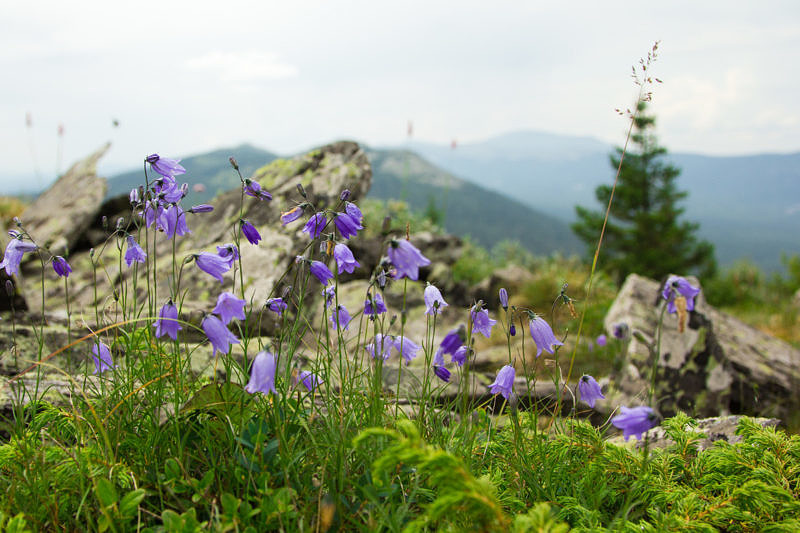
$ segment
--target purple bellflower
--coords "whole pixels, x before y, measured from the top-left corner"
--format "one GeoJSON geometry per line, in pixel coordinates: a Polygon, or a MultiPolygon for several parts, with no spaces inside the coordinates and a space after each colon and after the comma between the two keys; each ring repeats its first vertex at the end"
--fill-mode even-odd
{"type": "Polygon", "coordinates": [[[596,400],[605,398],[597,381],[591,375],[583,375],[580,379],[578,385],[578,392],[579,390],[581,400],[588,404],[590,408],[594,408],[596,400]]]}
{"type": "Polygon", "coordinates": [[[466,360],[468,353],[468,347],[465,345],[461,345],[452,355],[451,360],[459,366],[463,366],[466,360]]]}
{"type": "Polygon", "coordinates": [[[323,263],[319,261],[311,261],[310,266],[310,270],[313,275],[318,279],[320,283],[327,286],[329,280],[335,277],[328,267],[323,263]]]}
{"type": "Polygon", "coordinates": [[[368,293],[364,305],[364,315],[371,316],[381,314],[387,312],[387,308],[380,293],[376,292],[373,297],[372,293],[368,293]]]}
{"type": "Polygon", "coordinates": [[[344,272],[348,273],[352,273],[360,264],[354,257],[352,252],[346,244],[340,243],[335,245],[333,255],[336,261],[339,274],[344,272]]]}
{"type": "Polygon", "coordinates": [[[251,244],[256,245],[261,240],[261,236],[257,229],[247,220],[240,220],[241,228],[242,233],[251,244]]]}
{"type": "Polygon", "coordinates": [[[433,365],[436,366],[443,366],[446,364],[443,356],[443,352],[441,348],[439,348],[436,352],[433,359],[433,365]]]}
{"type": "Polygon", "coordinates": [[[679,276],[671,275],[667,280],[662,291],[662,296],[667,302],[667,312],[676,314],[677,310],[675,303],[675,298],[680,295],[687,301],[686,310],[691,312],[694,308],[694,299],[700,293],[700,289],[693,286],[684,278],[679,276]]]}
{"type": "Polygon", "coordinates": [[[161,309],[159,313],[159,319],[153,323],[153,327],[155,327],[155,336],[159,338],[166,334],[174,340],[177,340],[177,332],[183,329],[177,320],[178,316],[178,311],[171,298],[161,309]]]}
{"type": "Polygon", "coordinates": [[[516,334],[516,328],[514,323],[511,323],[509,328],[509,332],[510,336],[515,336],[516,334]]]}
{"type": "Polygon", "coordinates": [[[272,200],[272,195],[267,191],[262,189],[259,183],[248,178],[245,181],[244,190],[245,194],[260,200],[272,200]]]}
{"type": "Polygon", "coordinates": [[[52,264],[54,272],[60,277],[68,277],[72,270],[69,264],[66,259],[61,256],[55,256],[52,260],[52,264]]]}
{"type": "Polygon", "coordinates": [[[288,305],[281,297],[276,298],[271,298],[267,300],[265,306],[274,312],[281,316],[283,311],[287,309],[288,305]]]}
{"type": "Polygon", "coordinates": [[[196,265],[203,271],[219,280],[220,284],[224,282],[223,274],[231,269],[232,263],[225,258],[219,256],[219,255],[206,252],[202,252],[194,256],[196,265]]]}
{"type": "Polygon", "coordinates": [[[404,336],[397,336],[393,338],[394,347],[405,361],[407,365],[416,357],[418,352],[421,348],[420,346],[404,336]]]}
{"type": "Polygon", "coordinates": [[[129,200],[132,205],[138,204],[140,200],[139,190],[138,187],[132,189],[129,194],[129,200]]]}
{"type": "Polygon", "coordinates": [[[325,300],[326,307],[330,308],[333,304],[336,296],[336,289],[334,285],[329,286],[331,287],[327,287],[322,290],[322,294],[325,300]]]}
{"type": "Polygon", "coordinates": [[[348,330],[351,318],[346,308],[342,305],[338,305],[336,310],[332,311],[329,318],[330,322],[333,327],[339,327],[343,330],[348,330]]]}
{"type": "Polygon", "coordinates": [[[390,242],[387,253],[390,261],[397,271],[397,279],[407,278],[416,281],[419,276],[419,267],[430,265],[430,260],[423,256],[420,251],[407,240],[403,239],[399,240],[395,239],[390,242]]]}
{"type": "Polygon", "coordinates": [[[199,213],[204,213],[211,212],[215,209],[212,205],[206,204],[200,204],[191,207],[188,212],[196,214],[199,213]]]}
{"type": "Polygon", "coordinates": [[[275,387],[276,359],[274,355],[270,352],[265,350],[258,353],[253,360],[250,379],[245,389],[248,393],[253,394],[260,392],[264,394],[270,393],[277,394],[275,387]]]}
{"type": "Polygon", "coordinates": [[[440,379],[445,382],[449,382],[451,374],[449,370],[443,366],[436,365],[432,368],[434,368],[434,374],[440,379]]]}
{"type": "Polygon", "coordinates": [[[377,354],[382,356],[383,360],[387,360],[389,358],[391,349],[394,344],[390,337],[377,333],[373,342],[368,343],[365,348],[374,360],[377,354]]]}
{"type": "Polygon", "coordinates": [[[613,336],[620,340],[624,340],[628,337],[629,333],[629,327],[627,323],[623,322],[620,322],[613,325],[612,328],[613,336]]]}
{"type": "Polygon", "coordinates": [[[473,331],[481,333],[486,337],[490,339],[492,327],[496,324],[497,321],[489,318],[488,309],[481,309],[476,311],[476,306],[472,308],[471,314],[473,325],[473,331]]]}
{"type": "Polygon", "coordinates": [[[444,300],[440,291],[437,287],[428,283],[424,291],[424,299],[426,307],[426,314],[429,315],[433,314],[435,315],[439,313],[443,308],[448,306],[449,304],[444,300]]]}
{"type": "Polygon", "coordinates": [[[7,245],[2,262],[0,262],[0,268],[5,268],[7,275],[10,276],[17,273],[24,253],[35,251],[38,247],[33,243],[28,241],[24,241],[19,238],[14,237],[7,245]]]}
{"type": "MultiPolygon", "coordinates": [[[[345,212],[360,226],[363,220],[363,214],[359,208],[355,204],[350,202],[346,202],[345,207],[345,212]]],[[[361,227],[358,229],[362,229],[361,227]]]]}
{"type": "Polygon", "coordinates": [[[227,244],[217,246],[217,255],[227,261],[230,267],[232,267],[234,262],[238,260],[240,256],[239,251],[236,245],[232,243],[225,243],[227,244]]]}
{"type": "Polygon", "coordinates": [[[322,384],[322,380],[315,374],[309,371],[300,371],[297,378],[298,382],[303,384],[310,393],[315,389],[322,384]]]}
{"type": "Polygon", "coordinates": [[[318,238],[327,224],[327,219],[324,213],[317,213],[312,215],[305,225],[302,231],[308,233],[312,239],[318,238]]]}
{"type": "Polygon", "coordinates": [[[105,344],[101,342],[93,344],[92,353],[96,369],[93,374],[101,373],[107,370],[112,370],[117,367],[113,362],[109,347],[105,344]]]}
{"type": "Polygon", "coordinates": [[[184,174],[186,171],[179,163],[181,159],[172,159],[160,157],[158,154],[152,154],[146,157],[146,161],[150,164],[152,170],[164,177],[172,177],[176,175],[184,174]]]}
{"type": "Polygon", "coordinates": [[[563,342],[559,341],[555,336],[549,324],[539,316],[533,315],[529,323],[529,329],[533,340],[537,348],[537,352],[536,356],[539,357],[544,350],[551,354],[554,354],[554,346],[563,346],[563,342]]]}
{"type": "Polygon", "coordinates": [[[658,418],[652,408],[645,406],[640,406],[631,408],[620,406],[620,414],[611,419],[612,424],[619,429],[623,430],[624,439],[627,441],[631,435],[636,436],[640,441],[642,438],[642,434],[655,426],[658,418]]]}
{"type": "Polygon", "coordinates": [[[605,334],[601,334],[596,338],[595,343],[599,346],[603,347],[607,345],[607,338],[605,334]]]}
{"type": "Polygon", "coordinates": [[[133,262],[144,263],[146,262],[147,255],[141,247],[135,240],[133,236],[129,235],[127,238],[127,249],[124,258],[128,267],[130,267],[133,262]]]}
{"type": "Polygon", "coordinates": [[[212,345],[212,355],[216,355],[216,352],[219,351],[224,354],[228,353],[232,344],[240,344],[239,339],[232,333],[228,329],[219,318],[214,315],[206,315],[202,321],[201,326],[212,345]]]}
{"type": "Polygon", "coordinates": [[[513,391],[513,387],[515,376],[515,370],[513,366],[505,365],[498,372],[495,381],[490,386],[490,391],[493,395],[499,393],[507,400],[509,399],[513,391]]]}
{"type": "Polygon", "coordinates": [[[283,226],[284,226],[298,219],[302,216],[303,212],[303,205],[299,205],[286,212],[283,212],[280,217],[283,226]]]}
{"type": "Polygon", "coordinates": [[[507,310],[508,308],[508,294],[506,289],[504,288],[500,288],[499,291],[499,299],[502,307],[507,310]]]}
{"type": "Polygon", "coordinates": [[[451,330],[443,339],[440,345],[440,349],[443,353],[454,354],[464,343],[465,334],[463,326],[460,326],[459,328],[451,330]]]}
{"type": "Polygon", "coordinates": [[[334,219],[334,224],[343,238],[348,239],[357,235],[358,230],[363,228],[360,224],[349,215],[345,213],[337,213],[334,219]]]}
{"type": "Polygon", "coordinates": [[[181,207],[176,204],[172,204],[165,212],[166,224],[165,234],[168,239],[172,238],[174,236],[182,236],[190,232],[186,223],[186,217],[181,207]]]}
{"type": "Polygon", "coordinates": [[[219,295],[216,305],[212,312],[219,316],[222,321],[225,325],[229,324],[232,319],[237,318],[243,321],[246,317],[244,307],[247,301],[238,298],[229,292],[224,292],[219,295]]]}

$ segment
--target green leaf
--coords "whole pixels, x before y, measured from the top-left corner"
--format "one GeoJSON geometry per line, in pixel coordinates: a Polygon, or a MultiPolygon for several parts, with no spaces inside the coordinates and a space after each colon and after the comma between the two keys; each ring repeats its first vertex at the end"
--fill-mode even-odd
{"type": "Polygon", "coordinates": [[[120,502],[120,512],[124,518],[131,517],[136,514],[139,505],[146,495],[146,491],[143,489],[137,489],[130,492],[125,495],[120,502]]]}
{"type": "Polygon", "coordinates": [[[115,487],[110,481],[104,478],[99,478],[96,487],[96,492],[98,499],[103,507],[110,507],[117,503],[118,497],[115,487]]]}

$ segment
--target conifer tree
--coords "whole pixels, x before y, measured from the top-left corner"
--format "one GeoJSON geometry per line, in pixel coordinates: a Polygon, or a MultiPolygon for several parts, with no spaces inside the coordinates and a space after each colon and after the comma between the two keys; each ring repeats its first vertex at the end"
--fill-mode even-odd
{"type": "MultiPolygon", "coordinates": [[[[685,209],[679,205],[689,193],[677,189],[676,182],[681,170],[663,160],[667,150],[659,145],[652,131],[655,125],[655,118],[645,114],[647,104],[640,100],[635,117],[631,139],[634,148],[625,154],[605,231],[599,265],[612,272],[620,282],[628,273],[636,273],[659,279],[670,273],[695,273],[702,277],[713,275],[716,267],[712,245],[706,241],[698,241],[696,234],[699,224],[681,220],[685,209]]],[[[594,254],[612,189],[611,185],[602,185],[596,188],[595,194],[602,207],[602,211],[593,211],[584,207],[576,206],[578,221],[571,226],[577,236],[588,245],[590,256],[594,254]]],[[[610,157],[611,165],[618,169],[622,149],[618,148],[610,157]]]]}

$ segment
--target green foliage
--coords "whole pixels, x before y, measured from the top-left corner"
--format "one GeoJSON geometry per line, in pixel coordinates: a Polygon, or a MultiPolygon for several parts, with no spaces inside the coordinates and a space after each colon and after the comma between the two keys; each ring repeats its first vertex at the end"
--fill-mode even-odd
{"type": "MultiPolygon", "coordinates": [[[[646,103],[639,102],[631,139],[635,149],[625,154],[605,231],[600,265],[612,272],[621,280],[629,273],[636,273],[659,279],[670,273],[696,272],[705,278],[716,270],[712,244],[698,240],[696,234],[699,224],[679,220],[685,209],[679,205],[688,193],[678,190],[675,182],[681,170],[664,162],[666,150],[658,145],[656,138],[650,131],[655,126],[655,119],[645,114],[646,103]]],[[[589,257],[593,256],[601,231],[606,210],[612,191],[612,185],[601,185],[596,190],[596,197],[601,206],[601,211],[593,211],[581,206],[576,207],[578,221],[572,227],[577,236],[586,243],[589,257]]],[[[610,158],[614,171],[618,168],[623,149],[617,149],[617,155],[610,158]]]]}

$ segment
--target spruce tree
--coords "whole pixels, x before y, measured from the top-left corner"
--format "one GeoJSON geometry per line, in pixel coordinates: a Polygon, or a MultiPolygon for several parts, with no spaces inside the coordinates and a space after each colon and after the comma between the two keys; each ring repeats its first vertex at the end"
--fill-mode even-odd
{"type": "MultiPolygon", "coordinates": [[[[668,151],[659,145],[654,134],[655,118],[645,114],[647,104],[642,100],[638,105],[631,138],[633,148],[625,153],[605,231],[599,265],[615,275],[620,282],[628,273],[636,273],[659,279],[670,273],[697,273],[701,278],[713,275],[716,267],[712,245],[706,241],[698,241],[696,234],[699,224],[681,220],[685,209],[679,205],[689,193],[677,189],[676,182],[681,170],[663,160],[668,151]]],[[[612,185],[600,185],[594,192],[603,209],[598,212],[576,205],[578,221],[572,225],[573,232],[588,245],[590,257],[593,257],[612,189],[612,185]]],[[[611,165],[616,171],[623,150],[619,148],[610,157],[611,165]]]]}

